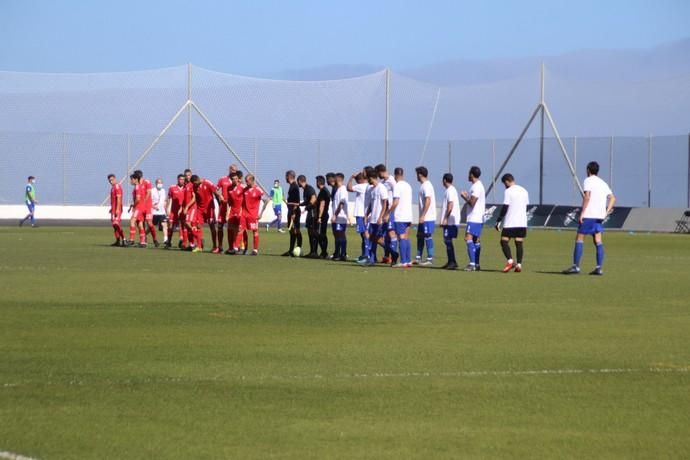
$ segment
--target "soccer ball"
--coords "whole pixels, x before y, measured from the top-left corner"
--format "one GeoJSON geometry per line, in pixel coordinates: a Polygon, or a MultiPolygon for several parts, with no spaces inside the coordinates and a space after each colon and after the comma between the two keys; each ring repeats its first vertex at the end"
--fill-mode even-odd
{"type": "Polygon", "coordinates": [[[300,257],[301,253],[301,248],[299,247],[295,247],[292,252],[293,256],[298,257],[300,257]]]}

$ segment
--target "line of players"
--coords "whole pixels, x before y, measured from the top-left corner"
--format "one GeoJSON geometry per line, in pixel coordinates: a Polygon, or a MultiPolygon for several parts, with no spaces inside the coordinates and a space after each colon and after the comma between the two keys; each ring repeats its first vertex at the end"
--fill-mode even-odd
{"type": "Polygon", "coordinates": [[[248,231],[253,232],[253,244],[252,255],[257,255],[259,250],[259,219],[270,199],[256,183],[253,175],[248,174],[242,183],[243,174],[235,165],[231,165],[227,176],[221,177],[217,184],[193,174],[189,168],[177,176],[177,183],[168,188],[167,212],[160,216],[155,216],[153,211],[152,182],[144,177],[141,170],[134,171],[129,177],[132,188],[132,200],[129,210],[131,214],[128,240],[122,228],[123,191],[114,174],[107,175],[111,187],[110,197],[111,203],[110,211],[115,240],[112,246],[128,246],[147,247],[147,235],[151,234],[155,247],[160,246],[156,229],[159,223],[154,217],[162,217],[169,224],[163,238],[164,247],[170,249],[174,230],[178,228],[180,239],[179,248],[193,252],[203,252],[203,225],[208,224],[213,246],[211,252],[217,254],[223,252],[224,228],[227,224],[228,248],[226,254],[246,253],[248,248],[248,231]],[[216,201],[220,204],[216,218],[216,201]],[[138,232],[138,245],[135,239],[138,232]]]}

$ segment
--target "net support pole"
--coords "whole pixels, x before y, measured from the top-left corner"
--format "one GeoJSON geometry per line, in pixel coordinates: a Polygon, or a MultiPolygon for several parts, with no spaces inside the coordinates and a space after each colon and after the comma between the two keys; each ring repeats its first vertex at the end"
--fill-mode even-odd
{"type": "Polygon", "coordinates": [[[452,174],[452,142],[450,141],[448,141],[448,172],[452,174]]]}
{"type": "Polygon", "coordinates": [[[573,167],[576,172],[577,170],[577,136],[574,136],[573,143],[573,167]]]}
{"type": "Polygon", "coordinates": [[[564,158],[570,170],[572,178],[580,193],[580,197],[584,196],[584,191],[575,171],[562,140],[552,116],[546,104],[545,103],[542,107],[549,122],[555,136],[564,158]]]}
{"type": "Polygon", "coordinates": [[[384,145],[384,164],[388,168],[389,150],[389,139],[390,117],[390,69],[386,67],[385,76],[385,122],[384,145]]]}
{"type": "Polygon", "coordinates": [[[440,98],[441,88],[438,88],[433,109],[424,143],[423,147],[420,161],[419,165],[423,165],[424,163],[425,156],[433,126],[434,124],[440,98]]]}
{"type": "Polygon", "coordinates": [[[612,136],[610,137],[609,148],[609,186],[612,190],[614,186],[613,183],[614,155],[614,137],[612,136]]]}
{"type": "Polygon", "coordinates": [[[649,134],[648,139],[648,195],[647,200],[648,208],[651,208],[652,190],[652,157],[653,153],[652,140],[652,134],[649,134]]]}
{"type": "Polygon", "coordinates": [[[492,184],[492,199],[495,204],[496,200],[495,195],[496,181],[496,170],[495,172],[496,164],[496,144],[495,139],[492,139],[492,177],[493,175],[492,184]]]}
{"type": "MultiPolygon", "coordinates": [[[[188,164],[187,166],[190,170],[192,167],[192,109],[191,104],[188,104],[188,115],[187,125],[188,137],[188,164]]],[[[188,64],[187,87],[187,99],[188,103],[192,101],[192,64],[190,63],[188,64]]]]}
{"type": "MultiPolygon", "coordinates": [[[[540,116],[540,143],[539,166],[539,204],[543,206],[544,168],[544,138],[545,118],[544,111],[542,108],[540,116]]],[[[545,85],[544,64],[542,61],[541,68],[540,91],[540,105],[545,105],[545,85]]]]}
{"type": "Polygon", "coordinates": [[[62,202],[63,206],[66,205],[66,173],[67,141],[67,134],[63,132],[62,135],[62,167],[62,202]]]}

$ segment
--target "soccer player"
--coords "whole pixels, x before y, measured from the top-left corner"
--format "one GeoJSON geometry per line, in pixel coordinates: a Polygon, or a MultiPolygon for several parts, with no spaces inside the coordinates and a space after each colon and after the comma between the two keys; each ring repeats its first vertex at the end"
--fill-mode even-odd
{"type": "Polygon", "coordinates": [[[140,186],[144,188],[144,199],[142,206],[142,210],[146,232],[151,234],[156,247],[160,246],[157,240],[157,233],[153,221],[153,207],[152,194],[153,184],[148,179],[144,178],[143,172],[140,170],[135,170],[134,172],[138,177],[140,186]]]}
{"type": "Polygon", "coordinates": [[[267,225],[267,232],[271,225],[275,224],[279,233],[284,233],[284,231],[281,227],[282,219],[282,204],[284,200],[283,195],[283,190],[278,179],[275,179],[274,182],[273,187],[270,192],[270,197],[272,201],[273,209],[275,216],[275,220],[268,224],[267,225]]]}
{"type": "Polygon", "coordinates": [[[197,247],[203,251],[203,224],[207,223],[211,233],[213,247],[212,252],[214,255],[220,253],[220,249],[217,246],[216,217],[215,204],[214,197],[217,192],[217,188],[215,184],[207,179],[203,179],[193,174],[192,181],[194,186],[195,200],[197,204],[197,247]]]}
{"type": "Polygon", "coordinates": [[[19,227],[23,226],[26,221],[30,220],[32,227],[37,227],[34,216],[35,212],[35,206],[38,202],[36,199],[35,180],[35,176],[29,176],[25,188],[25,203],[28,209],[28,214],[24,218],[19,221],[19,227]]]}
{"type": "Polygon", "coordinates": [[[318,238],[317,215],[317,211],[316,207],[317,201],[317,197],[315,189],[310,185],[307,182],[306,176],[300,174],[297,178],[297,182],[302,191],[302,199],[301,206],[304,207],[306,215],[305,224],[307,229],[310,248],[310,252],[304,256],[308,258],[318,258],[318,238]]]}
{"type": "Polygon", "coordinates": [[[196,197],[194,191],[194,182],[193,184],[194,175],[191,175],[188,182],[185,177],[185,182],[182,205],[179,212],[180,222],[185,228],[188,241],[183,245],[183,249],[192,252],[199,252],[202,250],[196,246],[202,244],[198,238],[197,209],[196,197]]]}
{"type": "Polygon", "coordinates": [[[384,244],[384,239],[385,227],[384,216],[388,211],[388,191],[382,180],[380,180],[379,174],[375,168],[371,167],[367,167],[365,171],[368,181],[371,186],[370,193],[369,209],[367,210],[368,218],[368,232],[370,240],[368,259],[356,261],[361,265],[372,265],[376,264],[376,260],[377,244],[384,244]]]}
{"type": "Polygon", "coordinates": [[[460,211],[459,198],[457,190],[453,185],[453,174],[447,173],[443,175],[442,182],[445,189],[442,210],[442,218],[441,223],[443,231],[443,237],[447,252],[447,262],[442,268],[455,271],[458,267],[456,259],[453,240],[457,238],[458,232],[458,227],[460,223],[460,211]]]}
{"type": "Polygon", "coordinates": [[[130,204],[129,211],[131,212],[129,233],[129,240],[127,244],[129,246],[133,245],[137,230],[139,234],[139,242],[138,247],[142,248],[146,248],[146,235],[144,225],[144,221],[145,217],[144,213],[145,195],[145,187],[140,182],[138,174],[134,173],[130,175],[130,183],[133,187],[132,192],[132,203],[130,204]]]}
{"type": "Polygon", "coordinates": [[[317,198],[316,209],[316,214],[317,218],[316,225],[318,232],[318,241],[320,248],[320,258],[325,259],[329,256],[327,251],[328,243],[327,233],[328,223],[328,218],[331,195],[326,185],[326,178],[320,175],[316,177],[316,184],[319,191],[317,198]]]}
{"type": "Polygon", "coordinates": [[[384,227],[384,256],[381,262],[389,264],[392,262],[390,247],[392,238],[395,236],[395,229],[394,216],[389,213],[393,203],[393,192],[395,185],[395,178],[389,174],[385,165],[383,164],[379,164],[374,168],[379,176],[380,183],[381,181],[388,191],[388,203],[387,208],[383,217],[384,227]]]}
{"type": "Polygon", "coordinates": [[[169,223],[167,239],[167,243],[164,247],[168,250],[171,246],[173,232],[177,228],[179,232],[179,248],[186,247],[188,244],[188,239],[185,226],[180,219],[180,211],[183,206],[185,187],[185,177],[182,173],[177,176],[177,183],[168,188],[168,207],[169,223]]]}
{"type": "Polygon", "coordinates": [[[523,242],[527,233],[527,207],[529,203],[529,196],[527,190],[516,183],[513,175],[509,173],[502,175],[501,180],[505,187],[503,206],[496,222],[496,230],[500,229],[502,222],[503,226],[500,242],[504,255],[507,261],[502,271],[506,273],[514,269],[515,272],[522,272],[523,248],[523,242]],[[517,261],[513,260],[509,243],[511,238],[515,240],[516,255],[517,261]]]}
{"type": "Polygon", "coordinates": [[[404,178],[404,169],[397,166],[394,170],[395,185],[393,192],[393,203],[389,212],[393,216],[395,232],[395,236],[390,239],[390,248],[392,259],[392,267],[397,268],[408,268],[412,266],[411,251],[411,245],[408,234],[412,219],[412,189],[410,185],[404,178]],[[400,258],[398,263],[398,253],[400,258]]]}
{"type": "Polygon", "coordinates": [[[111,207],[110,205],[111,225],[112,225],[115,237],[115,242],[110,246],[115,246],[117,247],[125,245],[125,240],[124,233],[121,226],[121,221],[123,206],[123,191],[122,186],[118,183],[115,174],[110,174],[106,177],[111,186],[110,197],[111,207]]]}
{"type": "Polygon", "coordinates": [[[191,169],[185,169],[183,172],[183,173],[185,177],[185,183],[189,183],[191,182],[191,178],[193,174],[191,169]]]}
{"type": "Polygon", "coordinates": [[[361,171],[353,173],[349,179],[346,187],[348,192],[355,193],[355,200],[353,214],[355,218],[357,232],[361,238],[361,254],[358,260],[367,259],[369,252],[369,236],[367,230],[366,214],[365,212],[369,207],[368,201],[370,197],[369,191],[370,187],[367,179],[361,171]]]}
{"type": "Polygon", "coordinates": [[[434,247],[433,236],[436,220],[436,207],[435,192],[432,184],[428,179],[428,170],[425,166],[420,166],[415,169],[417,175],[417,179],[421,185],[418,192],[419,217],[417,235],[417,246],[416,263],[422,266],[429,266],[433,264],[434,247]],[[422,262],[422,257],[425,245],[427,250],[427,257],[426,261],[422,262]]]}
{"type": "Polygon", "coordinates": [[[333,260],[342,261],[347,261],[347,247],[346,230],[349,223],[348,210],[348,194],[347,189],[344,183],[344,173],[335,173],[335,186],[336,190],[331,203],[333,211],[331,218],[332,227],[335,243],[335,251],[333,256],[333,260]]]}
{"type": "Polygon", "coordinates": [[[607,183],[598,177],[599,165],[596,161],[591,161],[586,167],[587,177],[583,183],[584,195],[580,215],[573,257],[573,265],[564,271],[565,274],[580,274],[580,261],[583,254],[584,239],[585,235],[592,235],[594,244],[596,248],[596,267],[588,274],[599,276],[603,275],[604,248],[602,239],[604,219],[610,214],[616,202],[616,198],[607,183]]]}
{"type": "Polygon", "coordinates": [[[289,250],[281,255],[285,256],[294,257],[293,251],[296,245],[301,248],[302,246],[302,235],[300,229],[300,220],[301,216],[300,203],[300,189],[295,179],[297,174],[292,170],[288,170],[285,175],[286,181],[289,185],[286,202],[288,211],[288,228],[290,235],[290,243],[289,250]]]}
{"type": "MultiPolygon", "coordinates": [[[[219,205],[216,239],[215,246],[219,249],[218,253],[222,253],[223,247],[224,228],[227,222],[226,221],[229,197],[229,192],[233,185],[230,177],[236,170],[232,164],[228,170],[228,175],[220,177],[216,186],[217,191],[216,192],[219,205]]],[[[230,231],[228,227],[228,236],[229,248],[232,249],[232,242],[230,239],[230,231]]]]}
{"type": "MultiPolygon", "coordinates": [[[[255,182],[255,178],[253,174],[248,174],[245,181],[247,185],[244,187],[243,208],[243,212],[245,228],[253,233],[253,249],[251,253],[252,257],[258,255],[259,247],[259,220],[265,209],[270,198],[266,197],[264,200],[265,193],[255,182]],[[263,201],[263,207],[259,206],[263,201]]],[[[248,247],[245,244],[245,252],[248,247]]]]}
{"type": "Polygon", "coordinates": [[[481,174],[481,169],[477,166],[472,166],[469,171],[468,179],[472,184],[469,191],[462,191],[461,196],[470,207],[470,211],[467,216],[467,224],[465,238],[469,260],[469,264],[464,269],[464,271],[480,271],[480,253],[481,249],[480,240],[484,220],[485,208],[485,190],[483,185],[479,178],[481,174]]]}
{"type": "Polygon", "coordinates": [[[164,242],[164,247],[168,245],[168,228],[167,205],[167,195],[163,186],[163,182],[161,178],[157,178],[155,182],[155,187],[151,192],[153,211],[153,226],[156,226],[163,234],[164,242]]]}
{"type": "Polygon", "coordinates": [[[225,253],[230,255],[234,255],[239,253],[241,243],[243,237],[242,232],[244,200],[244,188],[241,183],[239,175],[235,172],[230,175],[232,183],[232,187],[229,191],[228,196],[228,203],[226,219],[228,226],[228,239],[230,247],[225,253]]]}

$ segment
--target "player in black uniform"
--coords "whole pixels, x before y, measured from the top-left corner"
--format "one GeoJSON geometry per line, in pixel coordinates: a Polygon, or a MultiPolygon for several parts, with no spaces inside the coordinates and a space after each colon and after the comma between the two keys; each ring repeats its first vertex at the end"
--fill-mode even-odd
{"type": "Polygon", "coordinates": [[[318,258],[318,231],[316,225],[317,220],[316,209],[316,203],[317,199],[315,189],[307,183],[306,177],[303,175],[299,175],[297,179],[297,183],[303,191],[302,196],[303,196],[301,205],[305,208],[306,215],[305,224],[307,228],[310,248],[310,252],[305,256],[309,258],[318,258]]]}
{"type": "Polygon", "coordinates": [[[296,175],[293,170],[288,170],[285,175],[286,181],[289,185],[286,202],[288,210],[287,215],[289,232],[290,234],[290,243],[289,250],[282,256],[287,256],[294,257],[293,251],[296,245],[301,248],[302,246],[302,235],[300,229],[300,219],[301,215],[300,208],[300,189],[295,179],[296,175]]]}
{"type": "Polygon", "coordinates": [[[316,209],[316,225],[318,241],[321,250],[320,257],[324,259],[328,257],[327,249],[328,245],[327,231],[329,220],[328,218],[331,195],[326,185],[326,179],[320,175],[316,177],[316,184],[319,191],[316,202],[315,211],[316,209]]]}

